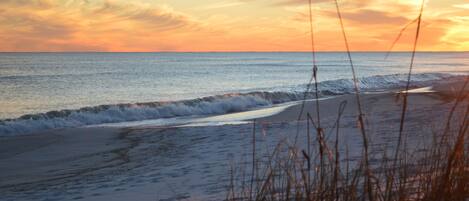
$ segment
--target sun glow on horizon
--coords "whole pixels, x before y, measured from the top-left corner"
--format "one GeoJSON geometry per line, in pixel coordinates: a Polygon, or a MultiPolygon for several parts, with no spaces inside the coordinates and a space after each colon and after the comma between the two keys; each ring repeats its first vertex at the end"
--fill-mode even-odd
{"type": "MultiPolygon", "coordinates": [[[[176,0],[135,0],[131,1],[119,0],[2,0],[0,4],[0,51],[105,51],[128,52],[185,51],[309,51],[309,22],[307,0],[202,0],[198,1],[176,0]]],[[[386,51],[402,27],[417,17],[421,0],[345,0],[339,1],[352,51],[386,51]]],[[[469,5],[462,0],[426,0],[418,51],[469,51],[469,5]]],[[[315,0],[314,5],[314,23],[317,51],[344,51],[333,1],[329,0],[315,0]]],[[[400,51],[410,50],[416,26],[410,26],[393,50],[400,51]]]]}

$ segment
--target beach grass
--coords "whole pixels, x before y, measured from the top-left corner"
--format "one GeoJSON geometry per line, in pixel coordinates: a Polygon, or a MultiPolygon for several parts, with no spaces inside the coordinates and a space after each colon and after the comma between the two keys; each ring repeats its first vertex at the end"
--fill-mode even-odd
{"type": "Polygon", "coordinates": [[[341,156],[341,150],[348,150],[347,145],[340,144],[339,138],[347,133],[341,132],[341,118],[347,102],[342,102],[337,108],[337,116],[333,129],[335,137],[331,139],[325,136],[325,132],[314,123],[312,116],[308,112],[306,121],[302,121],[306,126],[305,140],[305,145],[301,146],[297,143],[286,140],[280,141],[274,149],[264,154],[256,153],[256,137],[255,121],[252,133],[252,167],[238,168],[239,173],[231,172],[231,182],[227,196],[227,200],[376,200],[380,201],[403,200],[459,200],[463,201],[469,199],[469,148],[468,144],[469,130],[469,107],[463,103],[468,101],[468,94],[464,89],[468,86],[469,79],[467,78],[457,97],[453,99],[446,122],[437,122],[444,127],[440,132],[433,132],[430,143],[421,149],[411,149],[406,137],[399,138],[401,147],[392,151],[385,151],[381,153],[366,152],[363,144],[361,157],[352,159],[347,151],[341,156]],[[366,166],[366,160],[370,160],[372,156],[381,160],[371,162],[366,166]],[[237,179],[245,181],[244,185],[235,185],[237,179]],[[241,174],[244,178],[235,178],[241,174]]]}
{"type": "MultiPolygon", "coordinates": [[[[469,106],[465,105],[461,107],[461,103],[468,101],[469,94],[466,90],[469,80],[468,76],[454,98],[453,103],[445,123],[439,122],[438,125],[445,125],[441,132],[433,132],[431,143],[422,149],[409,149],[410,145],[404,129],[407,121],[406,116],[408,112],[408,98],[415,55],[420,30],[424,1],[421,5],[418,17],[403,28],[392,45],[391,49],[399,39],[401,34],[410,24],[417,23],[415,38],[409,69],[407,83],[404,91],[400,92],[401,109],[397,142],[393,151],[389,152],[375,153],[370,152],[368,131],[365,127],[365,121],[358,83],[343,24],[338,2],[335,0],[337,14],[339,19],[351,69],[354,83],[357,108],[357,124],[362,137],[361,158],[349,158],[348,146],[343,157],[339,150],[345,147],[338,141],[344,133],[340,132],[342,115],[348,102],[342,102],[338,105],[337,117],[331,130],[335,130],[335,137],[332,142],[326,138],[325,130],[321,126],[321,121],[319,100],[316,100],[316,120],[310,113],[306,113],[306,146],[302,147],[297,144],[299,128],[297,131],[294,142],[290,143],[286,140],[280,141],[272,152],[267,153],[267,157],[256,158],[256,122],[253,123],[252,169],[242,168],[242,185],[235,186],[235,181],[234,171],[231,171],[231,180],[226,200],[287,201],[291,200],[320,201],[326,200],[335,201],[341,200],[348,201],[356,200],[381,201],[397,201],[408,200],[431,201],[467,201],[469,197],[469,147],[467,142],[469,135],[469,106]],[[245,174],[250,174],[250,185],[244,185],[245,174]],[[370,159],[372,155],[380,159],[371,164],[370,159]],[[454,112],[458,109],[465,110],[458,115],[454,112]],[[314,140],[315,146],[311,147],[314,140]]],[[[314,80],[315,84],[316,99],[318,98],[317,75],[317,68],[314,50],[314,42],[311,9],[311,1],[309,1],[313,65],[313,73],[305,94],[309,91],[310,86],[314,80]]],[[[298,128],[305,104],[303,100],[298,119],[298,128]]]]}

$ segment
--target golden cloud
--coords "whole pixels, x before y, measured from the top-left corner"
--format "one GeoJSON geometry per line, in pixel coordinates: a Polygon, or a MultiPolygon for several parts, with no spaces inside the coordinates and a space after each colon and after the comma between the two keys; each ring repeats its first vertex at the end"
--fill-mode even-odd
{"type": "MultiPolygon", "coordinates": [[[[170,5],[152,3],[147,1],[103,0],[1,0],[0,5],[0,51],[309,51],[309,16],[307,0],[274,0],[270,1],[250,0],[227,0],[216,3],[204,0],[200,0],[200,7],[174,7],[170,5]],[[256,12],[248,14],[244,9],[252,5],[256,12]]],[[[403,26],[418,16],[418,5],[407,1],[395,0],[370,0],[360,1],[339,1],[352,50],[387,50],[392,41],[403,26]]],[[[447,50],[467,50],[468,25],[466,4],[453,2],[443,9],[441,2],[432,1],[425,7],[422,30],[422,38],[419,44],[420,50],[434,50],[440,48],[447,50]]],[[[318,50],[343,50],[334,0],[313,0],[314,6],[313,16],[318,50]]],[[[416,27],[410,26],[396,47],[396,50],[407,50],[412,40],[412,34],[416,27]]]]}

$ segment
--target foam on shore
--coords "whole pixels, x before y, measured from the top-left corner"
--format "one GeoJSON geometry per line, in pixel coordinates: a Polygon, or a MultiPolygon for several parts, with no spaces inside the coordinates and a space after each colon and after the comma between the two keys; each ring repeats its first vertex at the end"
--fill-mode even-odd
{"type": "MultiPolygon", "coordinates": [[[[52,111],[44,113],[27,115],[14,119],[0,120],[0,136],[8,136],[26,134],[49,129],[79,127],[83,126],[134,121],[151,120],[180,117],[217,115],[245,111],[260,107],[301,100],[306,97],[308,99],[315,98],[315,94],[311,92],[305,94],[303,91],[306,86],[297,86],[300,90],[287,92],[283,91],[258,91],[246,93],[235,93],[212,96],[188,100],[165,102],[154,102],[125,104],[103,105],[70,110],[64,110],[52,111]]],[[[374,76],[359,79],[360,91],[384,91],[401,88],[406,85],[407,75],[401,74],[394,75],[374,76]]],[[[353,93],[353,80],[349,79],[340,79],[336,80],[324,81],[319,84],[319,90],[320,97],[330,96],[353,93]]],[[[421,87],[430,85],[434,82],[452,79],[456,79],[462,75],[456,75],[440,73],[425,73],[412,75],[412,87],[421,87]]]]}

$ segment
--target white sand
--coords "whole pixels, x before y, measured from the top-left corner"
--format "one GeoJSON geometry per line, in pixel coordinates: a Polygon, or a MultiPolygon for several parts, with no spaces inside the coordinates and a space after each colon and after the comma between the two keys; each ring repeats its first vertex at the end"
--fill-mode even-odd
{"type": "MultiPolygon", "coordinates": [[[[117,128],[113,127],[65,129],[51,131],[28,136],[0,138],[0,200],[166,200],[219,200],[224,198],[229,179],[230,162],[248,161],[251,153],[251,124],[185,127],[143,126],[131,128],[117,128]]],[[[416,147],[424,143],[446,117],[447,113],[453,102],[449,97],[456,91],[454,86],[434,86],[435,93],[409,93],[409,106],[405,132],[409,134],[409,143],[416,147]]],[[[401,104],[396,93],[382,93],[361,95],[366,121],[366,128],[372,143],[372,150],[378,152],[394,148],[401,104]]],[[[331,132],[336,121],[339,103],[347,100],[347,106],[341,122],[342,143],[349,145],[351,157],[359,157],[361,140],[357,126],[357,111],[355,95],[351,94],[320,101],[321,120],[327,134],[331,132]]],[[[297,127],[296,119],[301,105],[294,105],[274,111],[271,116],[260,115],[256,116],[258,124],[257,135],[259,153],[266,153],[282,139],[292,140],[297,127]]],[[[245,116],[237,114],[211,117],[201,122],[207,122],[211,119],[236,121],[245,120],[245,116]]],[[[304,114],[310,112],[315,120],[315,101],[307,101],[304,114]]],[[[304,146],[304,121],[300,126],[299,146],[304,146]]],[[[265,114],[262,112],[255,112],[251,114],[265,114]]],[[[461,107],[468,105],[467,100],[461,107]]]]}

